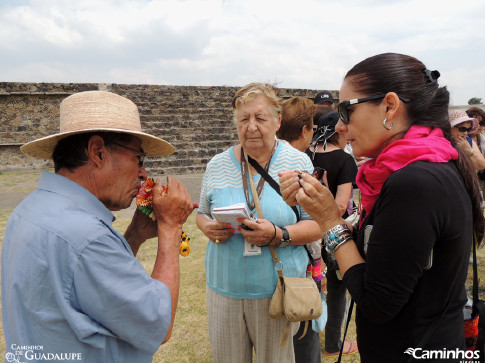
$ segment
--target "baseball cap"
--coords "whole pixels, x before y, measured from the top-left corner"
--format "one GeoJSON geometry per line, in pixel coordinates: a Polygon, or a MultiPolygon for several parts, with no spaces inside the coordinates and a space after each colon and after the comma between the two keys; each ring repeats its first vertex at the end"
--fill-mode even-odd
{"type": "Polygon", "coordinates": [[[325,102],[329,102],[333,103],[334,102],[333,95],[328,91],[323,91],[316,94],[314,100],[314,104],[322,104],[325,102]]]}

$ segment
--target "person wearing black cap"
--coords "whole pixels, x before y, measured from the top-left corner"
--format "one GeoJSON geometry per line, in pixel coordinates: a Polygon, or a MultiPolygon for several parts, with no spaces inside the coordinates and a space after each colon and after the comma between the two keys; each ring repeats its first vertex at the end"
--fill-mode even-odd
{"type": "MultiPolygon", "coordinates": [[[[306,152],[312,160],[315,167],[320,167],[327,171],[328,187],[333,195],[343,218],[348,216],[347,208],[352,194],[352,185],[357,173],[357,166],[352,156],[343,150],[346,144],[345,138],[335,131],[335,127],[339,119],[338,112],[329,112],[320,117],[310,147],[306,152]]],[[[340,350],[341,344],[344,344],[343,351],[344,356],[358,352],[357,341],[341,342],[341,328],[346,308],[346,289],[338,272],[339,268],[335,259],[330,259],[324,248],[322,256],[327,267],[327,299],[328,319],[325,331],[325,348],[324,355],[329,356],[337,356],[340,350]]]]}
{"type": "Polygon", "coordinates": [[[329,107],[333,110],[335,109],[334,104],[334,99],[332,93],[328,91],[322,91],[318,93],[317,93],[314,98],[314,104],[320,105],[319,104],[329,107]]]}

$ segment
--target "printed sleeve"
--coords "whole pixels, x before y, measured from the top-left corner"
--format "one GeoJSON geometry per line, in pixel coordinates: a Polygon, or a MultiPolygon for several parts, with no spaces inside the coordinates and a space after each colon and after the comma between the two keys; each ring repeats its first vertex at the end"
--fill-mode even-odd
{"type": "Polygon", "coordinates": [[[91,335],[98,334],[111,335],[129,343],[143,351],[154,354],[160,346],[168,331],[171,321],[171,295],[167,286],[149,276],[141,264],[125,248],[122,242],[115,235],[105,234],[98,237],[85,248],[79,257],[72,284],[71,299],[72,303],[79,311],[83,318],[78,320],[79,324],[75,327],[76,333],[81,340],[89,341],[91,335]]]}

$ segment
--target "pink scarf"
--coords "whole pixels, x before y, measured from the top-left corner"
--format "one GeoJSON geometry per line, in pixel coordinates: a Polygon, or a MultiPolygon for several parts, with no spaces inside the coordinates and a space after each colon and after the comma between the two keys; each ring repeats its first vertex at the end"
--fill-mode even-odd
{"type": "Polygon", "coordinates": [[[368,217],[381,191],[383,185],[387,178],[394,172],[414,162],[422,160],[431,162],[442,163],[458,158],[458,152],[444,136],[441,129],[421,126],[412,126],[407,132],[402,139],[396,141],[389,145],[380,153],[376,159],[369,160],[360,167],[356,178],[356,182],[361,191],[361,203],[368,217]]]}

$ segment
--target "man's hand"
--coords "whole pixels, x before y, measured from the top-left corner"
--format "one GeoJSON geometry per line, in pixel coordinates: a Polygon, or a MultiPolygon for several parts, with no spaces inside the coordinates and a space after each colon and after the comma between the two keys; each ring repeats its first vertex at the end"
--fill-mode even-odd
{"type": "Polygon", "coordinates": [[[148,217],[143,213],[140,210],[136,209],[131,222],[126,231],[124,236],[127,241],[131,247],[134,255],[136,255],[140,246],[148,239],[153,238],[157,236],[157,222],[148,217]]]}
{"type": "Polygon", "coordinates": [[[166,188],[163,187],[159,179],[156,180],[153,189],[153,212],[159,227],[162,226],[168,228],[172,227],[180,229],[192,212],[194,207],[190,196],[183,183],[168,175],[166,188]]]}
{"type": "Polygon", "coordinates": [[[171,324],[163,343],[169,340],[172,330],[178,303],[180,284],[180,268],[179,263],[180,245],[180,241],[182,230],[182,226],[192,212],[194,207],[190,195],[182,183],[176,179],[169,176],[167,179],[167,188],[163,187],[159,179],[157,179],[153,188],[153,212],[157,220],[158,232],[158,242],[157,255],[151,276],[164,284],[169,288],[171,296],[171,307],[172,311],[171,324]]]}

